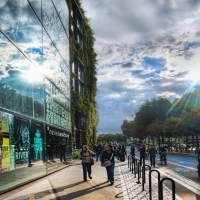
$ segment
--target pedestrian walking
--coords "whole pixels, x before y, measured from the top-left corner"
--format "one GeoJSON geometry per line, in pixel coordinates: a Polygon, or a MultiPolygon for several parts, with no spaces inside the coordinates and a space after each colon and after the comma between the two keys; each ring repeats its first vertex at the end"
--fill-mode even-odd
{"type": "Polygon", "coordinates": [[[80,153],[81,158],[80,156],[80,158],[82,161],[83,176],[83,180],[86,181],[87,181],[87,174],[88,172],[88,176],[91,180],[92,178],[91,172],[92,174],[91,167],[91,162],[90,160],[92,156],[95,156],[95,153],[93,151],[89,150],[87,146],[85,145],[83,145],[81,150],[80,153]]]}
{"type": "Polygon", "coordinates": [[[155,157],[157,153],[157,151],[153,145],[152,145],[149,150],[150,158],[150,164],[152,167],[152,164],[154,168],[155,166],[155,157]]]}
{"type": "Polygon", "coordinates": [[[63,159],[65,163],[66,161],[66,145],[65,147],[64,143],[60,143],[60,147],[59,145],[60,151],[60,159],[61,163],[63,159]]]}
{"type": "Polygon", "coordinates": [[[133,144],[131,145],[130,154],[133,156],[135,156],[135,148],[133,144]]]}
{"type": "Polygon", "coordinates": [[[105,167],[107,172],[107,182],[110,182],[112,186],[114,183],[114,174],[115,162],[114,157],[117,156],[116,151],[114,151],[112,145],[108,145],[105,151],[103,151],[102,157],[101,164],[104,168],[106,161],[110,161],[110,166],[105,167]]]}
{"type": "Polygon", "coordinates": [[[96,162],[98,162],[99,157],[101,162],[101,159],[103,151],[103,148],[102,143],[100,143],[97,145],[96,152],[96,162]]]}
{"type": "Polygon", "coordinates": [[[121,151],[120,161],[123,162],[125,161],[125,155],[126,149],[124,144],[122,144],[121,151]]]}
{"type": "Polygon", "coordinates": [[[95,143],[93,147],[93,152],[96,153],[97,147],[97,145],[95,143]]]}
{"type": "Polygon", "coordinates": [[[140,161],[144,160],[142,161],[145,162],[146,150],[146,145],[142,145],[141,149],[140,147],[138,151],[140,151],[140,161]]]}

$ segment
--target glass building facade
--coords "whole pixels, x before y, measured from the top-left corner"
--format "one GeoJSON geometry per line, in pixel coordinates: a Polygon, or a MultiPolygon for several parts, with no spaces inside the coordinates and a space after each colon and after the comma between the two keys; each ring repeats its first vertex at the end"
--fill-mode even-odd
{"type": "Polygon", "coordinates": [[[68,7],[65,0],[0,0],[0,193],[19,185],[47,174],[66,166],[71,159],[71,126],[70,103],[70,66],[69,43],[69,20],[68,7]],[[61,151],[64,151],[62,160],[67,162],[60,162],[61,151]]]}

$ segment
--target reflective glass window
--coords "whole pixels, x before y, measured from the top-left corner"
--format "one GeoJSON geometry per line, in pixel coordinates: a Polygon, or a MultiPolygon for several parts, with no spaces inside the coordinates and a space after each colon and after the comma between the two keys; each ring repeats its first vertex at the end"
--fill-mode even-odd
{"type": "Polygon", "coordinates": [[[42,119],[44,118],[44,108],[43,85],[43,75],[39,73],[30,61],[6,38],[4,36],[1,32],[0,34],[0,53],[1,63],[0,67],[1,71],[0,78],[0,106],[16,112],[21,113],[28,116],[34,117],[34,113],[37,114],[37,118],[42,119]]]}
{"type": "Polygon", "coordinates": [[[27,1],[25,0],[6,0],[5,3],[1,3],[0,6],[0,22],[1,20],[0,26],[1,28],[12,40],[26,55],[29,58],[38,66],[42,65],[42,54],[43,56],[42,47],[42,29],[40,21],[39,21],[34,12],[27,1]]]}
{"type": "Polygon", "coordinates": [[[69,131],[71,131],[71,122],[70,105],[70,101],[61,93],[59,89],[48,80],[46,78],[45,83],[45,103],[46,107],[45,114],[46,121],[47,123],[61,127],[69,131]]]}
{"type": "Polygon", "coordinates": [[[69,18],[68,14],[69,16],[68,7],[66,1],[63,1],[53,0],[53,2],[56,8],[58,14],[63,26],[64,26],[65,31],[69,38],[69,18]]]}
{"type": "Polygon", "coordinates": [[[68,98],[70,98],[70,72],[69,68],[63,60],[57,50],[53,44],[51,40],[45,31],[43,33],[43,50],[44,54],[43,58],[43,72],[47,78],[49,78],[64,94],[68,98]]]}
{"type": "Polygon", "coordinates": [[[42,0],[28,0],[36,13],[39,19],[42,20],[42,0]]]}
{"type": "Polygon", "coordinates": [[[74,61],[72,64],[72,71],[74,74],[75,70],[74,61]]]}
{"type": "Polygon", "coordinates": [[[64,28],[62,23],[61,22],[56,10],[51,0],[44,0],[46,1],[42,1],[42,7],[44,8],[42,14],[42,19],[45,29],[48,33],[48,34],[55,45],[56,47],[63,59],[67,64],[68,67],[69,65],[69,40],[67,36],[64,28]]]}

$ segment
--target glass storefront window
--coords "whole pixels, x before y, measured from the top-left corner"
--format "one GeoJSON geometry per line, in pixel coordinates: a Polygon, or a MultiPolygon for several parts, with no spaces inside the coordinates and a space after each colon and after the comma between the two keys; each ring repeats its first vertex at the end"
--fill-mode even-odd
{"type": "Polygon", "coordinates": [[[65,0],[59,0],[59,2],[54,0],[2,0],[0,4],[0,98],[0,193],[10,188],[42,176],[48,173],[59,169],[66,166],[67,162],[63,163],[60,162],[59,143],[65,144],[66,154],[66,161],[71,159],[71,125],[70,102],[70,91],[69,32],[69,20],[67,4],[65,0]],[[49,154],[49,144],[51,151],[49,154]],[[49,160],[50,156],[53,160],[49,160]]]}

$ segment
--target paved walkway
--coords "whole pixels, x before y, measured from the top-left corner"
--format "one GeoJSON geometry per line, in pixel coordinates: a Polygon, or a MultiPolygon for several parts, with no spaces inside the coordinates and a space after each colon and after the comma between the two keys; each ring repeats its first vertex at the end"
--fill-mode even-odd
{"type": "Polygon", "coordinates": [[[92,168],[92,175],[93,179],[86,181],[88,182],[83,182],[82,167],[79,161],[75,161],[75,163],[70,166],[55,173],[26,185],[10,192],[2,195],[0,197],[1,200],[31,200],[35,199],[50,200],[105,200],[110,199],[108,200],[117,199],[121,200],[124,198],[121,183],[120,175],[117,166],[115,169],[115,182],[113,186],[106,182],[107,180],[106,169],[100,166],[100,162],[96,163],[92,168]]]}
{"type": "MultiPolygon", "coordinates": [[[[142,185],[136,183],[138,178],[135,178],[128,168],[127,161],[122,163],[123,162],[116,161],[115,174],[115,182],[113,186],[106,182],[107,178],[105,168],[100,166],[100,162],[96,163],[92,168],[92,175],[93,179],[83,182],[82,167],[79,160],[76,160],[72,165],[53,174],[28,184],[24,186],[7,193],[0,196],[0,199],[9,200],[31,200],[35,199],[50,200],[108,200],[116,199],[123,200],[121,199],[129,200],[127,199],[139,200],[143,199],[148,200],[149,198],[149,192],[148,181],[146,181],[145,189],[142,193],[142,185]]],[[[158,200],[157,191],[157,182],[156,178],[152,177],[152,200],[158,200]]],[[[164,200],[172,199],[171,196],[171,190],[164,185],[164,200]]],[[[181,198],[176,195],[176,200],[181,200],[181,198]]],[[[146,173],[146,180],[148,180],[148,173],[146,173]]]]}
{"type": "MultiPolygon", "coordinates": [[[[135,176],[127,167],[127,165],[119,165],[119,170],[122,175],[123,178],[122,178],[124,189],[123,188],[124,193],[125,194],[123,195],[128,197],[124,199],[143,200],[145,200],[150,199],[149,194],[149,173],[146,173],[146,182],[144,186],[144,191],[142,191],[142,184],[138,184],[138,177],[135,178],[135,176]]],[[[158,183],[157,179],[153,176],[152,177],[152,199],[154,200],[158,200],[158,183]]],[[[171,200],[172,198],[172,193],[171,189],[170,189],[164,185],[163,188],[163,199],[166,200],[171,200]]],[[[176,200],[183,200],[178,196],[176,195],[176,200]]],[[[140,178],[140,182],[142,182],[142,181],[140,178]]]]}

